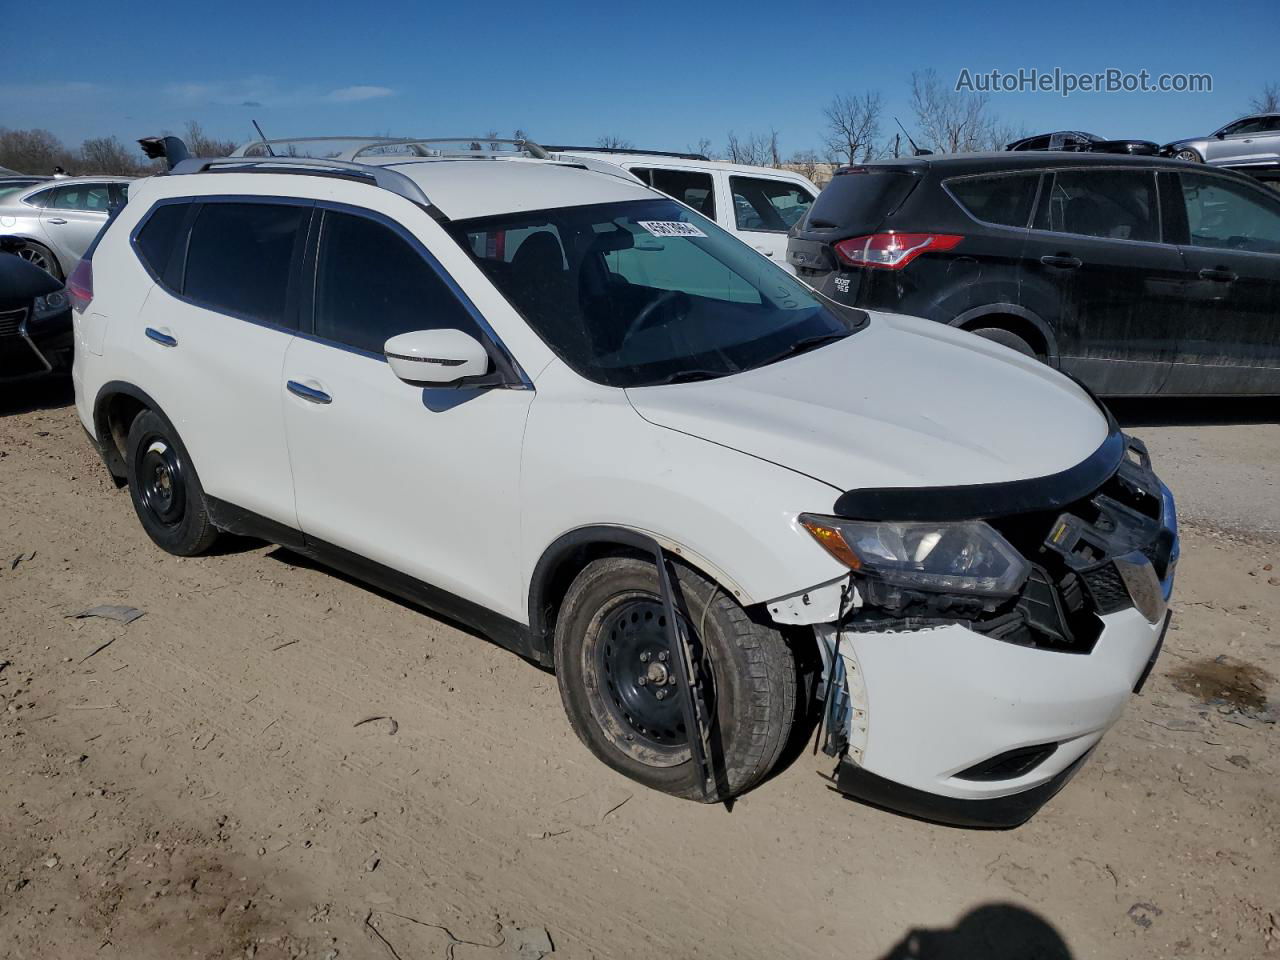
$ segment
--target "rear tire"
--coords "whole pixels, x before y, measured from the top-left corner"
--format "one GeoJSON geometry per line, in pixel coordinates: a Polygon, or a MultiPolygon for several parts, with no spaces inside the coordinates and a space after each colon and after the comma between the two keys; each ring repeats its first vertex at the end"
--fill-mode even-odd
{"type": "Polygon", "coordinates": [[[11,248],[12,252],[21,258],[44,270],[60,282],[66,280],[57,259],[49,249],[38,243],[31,241],[21,241],[11,248]]]}
{"type": "Polygon", "coordinates": [[[144,410],[131,422],[126,441],[126,464],[128,484],[134,508],[145,531],[156,544],[169,553],[180,556],[192,556],[205,552],[217,540],[218,532],[210,520],[202,487],[185,449],[172,426],[163,416],[152,410],[144,410]]]}
{"type": "MultiPolygon", "coordinates": [[[[674,652],[668,646],[655,563],[630,557],[595,560],[578,575],[567,592],[557,619],[554,653],[558,684],[570,724],[583,743],[604,763],[641,784],[679,797],[704,800],[691,757],[681,711],[682,695],[667,667],[674,652]]],[[[797,664],[780,631],[754,621],[722,588],[686,567],[677,567],[680,589],[688,609],[690,638],[705,644],[711,668],[712,711],[717,719],[712,748],[718,783],[706,799],[710,802],[724,801],[754,786],[772,770],[788,741],[797,711],[797,664]]]]}
{"type": "Polygon", "coordinates": [[[970,331],[976,335],[1010,348],[1024,355],[1044,361],[1045,357],[1037,353],[1030,343],[1020,336],[1002,328],[978,328],[970,331]]]}

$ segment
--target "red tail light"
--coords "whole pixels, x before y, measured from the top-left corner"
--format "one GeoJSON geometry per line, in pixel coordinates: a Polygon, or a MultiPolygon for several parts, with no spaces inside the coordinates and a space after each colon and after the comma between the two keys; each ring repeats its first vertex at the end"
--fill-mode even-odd
{"type": "Polygon", "coordinates": [[[66,281],[66,289],[74,310],[83,314],[93,299],[93,276],[91,259],[81,259],[66,281]]]}
{"type": "Polygon", "coordinates": [[[955,248],[964,238],[958,235],[886,232],[847,239],[834,244],[834,252],[845,265],[856,267],[879,267],[889,269],[901,269],[923,253],[950,250],[955,248]]]}

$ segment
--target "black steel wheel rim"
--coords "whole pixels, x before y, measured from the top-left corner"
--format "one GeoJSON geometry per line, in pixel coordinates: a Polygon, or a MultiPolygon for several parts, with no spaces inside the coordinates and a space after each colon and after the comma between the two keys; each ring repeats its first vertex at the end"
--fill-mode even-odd
{"type": "Polygon", "coordinates": [[[181,522],[185,511],[185,486],[181,460],[174,446],[160,435],[147,436],[140,445],[135,470],[139,488],[138,494],[143,507],[155,521],[165,526],[174,526],[181,522]]]}
{"type": "Polygon", "coordinates": [[[650,595],[623,599],[601,621],[595,648],[594,664],[598,681],[596,688],[603,707],[611,714],[630,742],[666,751],[688,746],[688,739],[681,699],[686,694],[677,682],[667,631],[667,621],[661,600],[650,595]]]}

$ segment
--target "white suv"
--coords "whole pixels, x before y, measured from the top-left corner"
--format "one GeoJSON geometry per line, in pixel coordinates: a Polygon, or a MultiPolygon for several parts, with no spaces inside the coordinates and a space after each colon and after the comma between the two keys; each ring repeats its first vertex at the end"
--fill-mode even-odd
{"type": "Polygon", "coordinates": [[[698,214],[641,184],[577,165],[525,157],[454,157],[435,149],[435,157],[373,156],[361,163],[294,159],[195,160],[141,182],[68,284],[76,306],[75,394],[79,416],[154,542],[175,555],[199,554],[224,530],[278,542],[464,622],[555,672],[572,728],[600,759],[634,780],[683,797],[723,801],[764,779],[824,701],[825,744],[843,791],[934,818],[963,823],[1020,823],[1065,781],[1116,718],[1158,651],[1178,544],[1171,500],[1141,451],[1079,385],[1015,351],[924,320],[861,312],[827,301],[698,214]]]}

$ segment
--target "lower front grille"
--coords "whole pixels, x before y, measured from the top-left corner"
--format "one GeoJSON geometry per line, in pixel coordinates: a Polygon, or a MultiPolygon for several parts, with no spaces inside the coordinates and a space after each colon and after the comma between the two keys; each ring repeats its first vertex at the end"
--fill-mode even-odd
{"type": "Polygon", "coordinates": [[[1133,602],[1118,571],[1112,563],[1108,562],[1102,566],[1082,574],[1085,583],[1097,613],[1104,615],[1117,612],[1132,606],[1133,602]]]}
{"type": "Polygon", "coordinates": [[[26,308],[16,310],[0,311],[0,336],[15,336],[19,335],[21,325],[26,317],[26,308]]]}

